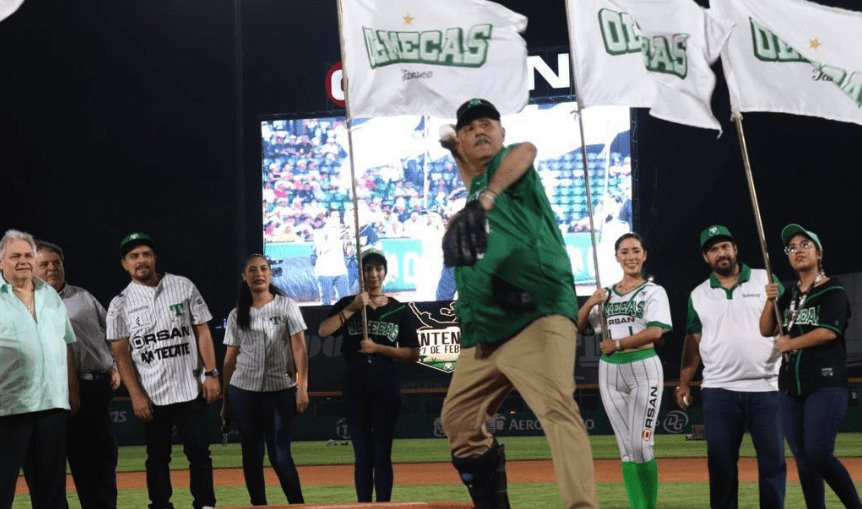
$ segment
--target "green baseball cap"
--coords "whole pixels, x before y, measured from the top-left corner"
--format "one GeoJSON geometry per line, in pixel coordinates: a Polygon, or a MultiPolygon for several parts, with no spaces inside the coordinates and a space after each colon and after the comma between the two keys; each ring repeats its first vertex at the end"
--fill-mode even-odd
{"type": "Polygon", "coordinates": [[[155,251],[155,245],[153,239],[148,234],[140,232],[134,232],[124,237],[120,243],[120,252],[123,257],[132,249],[140,245],[147,245],[155,251]]]}
{"type": "Polygon", "coordinates": [[[822,250],[822,244],[817,234],[797,224],[792,223],[787,225],[782,229],[781,238],[784,245],[786,247],[793,236],[798,234],[806,237],[813,241],[819,250],[822,250]]]}
{"type": "Polygon", "coordinates": [[[705,250],[710,242],[716,239],[725,239],[734,242],[734,239],[729,229],[722,225],[712,225],[704,229],[700,234],[700,241],[701,247],[705,250]]]}
{"type": "Polygon", "coordinates": [[[375,248],[371,247],[362,251],[361,259],[363,266],[368,259],[375,258],[381,263],[387,273],[388,271],[387,260],[385,255],[382,250],[375,248]]]}

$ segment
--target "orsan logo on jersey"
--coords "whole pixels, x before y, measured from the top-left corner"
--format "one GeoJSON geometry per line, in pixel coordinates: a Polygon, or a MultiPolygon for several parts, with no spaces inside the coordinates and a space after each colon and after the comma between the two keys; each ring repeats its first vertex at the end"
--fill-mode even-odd
{"type": "Polygon", "coordinates": [[[493,24],[477,24],[465,30],[460,27],[453,27],[422,31],[400,31],[378,30],[367,27],[362,27],[369,64],[372,69],[393,64],[406,63],[418,63],[454,67],[480,67],[486,62],[493,24]]]}
{"type": "Polygon", "coordinates": [[[144,350],[139,353],[142,363],[151,364],[154,360],[161,360],[188,355],[192,354],[189,342],[183,342],[159,346],[159,342],[183,338],[191,336],[191,330],[189,326],[182,326],[182,327],[170,329],[164,329],[157,332],[140,336],[136,336],[130,339],[130,343],[135,350],[144,350]],[[155,344],[156,346],[148,346],[155,344]]]}
{"type": "Polygon", "coordinates": [[[135,336],[130,339],[130,343],[134,349],[143,349],[148,345],[177,338],[191,336],[191,330],[189,326],[183,326],[170,329],[164,329],[154,333],[146,334],[142,336],[135,336]]]}
{"type": "Polygon", "coordinates": [[[608,54],[614,56],[642,52],[644,64],[648,71],[674,75],[682,79],[687,77],[687,59],[686,50],[689,34],[679,33],[646,37],[640,34],[640,30],[630,14],[609,9],[601,9],[598,13],[598,19],[605,49],[608,54]]]}

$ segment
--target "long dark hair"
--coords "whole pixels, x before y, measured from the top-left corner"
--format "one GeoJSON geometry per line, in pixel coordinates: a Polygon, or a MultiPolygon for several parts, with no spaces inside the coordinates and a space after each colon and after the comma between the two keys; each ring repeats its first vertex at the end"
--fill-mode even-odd
{"type": "MultiPolygon", "coordinates": [[[[615,241],[614,248],[614,253],[616,254],[622,242],[628,239],[634,239],[638,241],[640,245],[644,252],[647,252],[642,236],[635,232],[629,232],[622,235],[615,241]]],[[[654,281],[654,276],[644,273],[643,274],[643,267],[641,276],[645,279],[649,281],[654,281]]]]}
{"type": "MultiPolygon", "coordinates": [[[[241,330],[248,331],[250,327],[250,309],[252,301],[252,295],[248,284],[241,279],[238,291],[237,302],[237,325],[241,330]]],[[[245,269],[253,258],[260,258],[264,260],[271,271],[271,264],[262,254],[255,253],[248,256],[243,264],[241,274],[245,269]]],[[[277,287],[270,282],[269,291],[273,296],[285,294],[277,287]]]]}
{"type": "Polygon", "coordinates": [[[633,232],[629,232],[622,235],[615,241],[614,248],[615,254],[619,249],[620,244],[625,240],[631,238],[637,240],[640,244],[642,249],[646,250],[642,237],[637,233],[633,232]]]}

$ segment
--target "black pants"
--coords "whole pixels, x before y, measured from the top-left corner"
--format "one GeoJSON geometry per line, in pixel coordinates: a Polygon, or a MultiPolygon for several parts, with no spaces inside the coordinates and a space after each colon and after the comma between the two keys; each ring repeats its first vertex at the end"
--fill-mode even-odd
{"type": "Polygon", "coordinates": [[[205,402],[201,397],[189,402],[153,407],[153,421],[144,424],[145,438],[147,451],[146,470],[147,483],[151,509],[173,509],[170,501],[172,490],[169,467],[171,459],[172,443],[172,430],[175,425],[182,440],[185,454],[189,462],[190,488],[193,499],[193,508],[199,509],[205,506],[215,506],[212,464],[209,448],[207,415],[205,402]]]}
{"type": "Polygon", "coordinates": [[[386,387],[344,392],[344,406],[349,428],[349,432],[355,455],[355,465],[354,476],[358,502],[372,502],[372,490],[376,491],[376,502],[390,501],[393,485],[393,471],[391,459],[391,453],[396,424],[401,406],[400,388],[396,385],[386,387]]]}
{"type": "Polygon", "coordinates": [[[15,496],[16,485],[21,468],[25,468],[28,473],[27,479],[33,509],[66,509],[66,431],[68,411],[60,409],[51,410],[0,417],[0,509],[10,509],[15,496]]]}
{"type": "Polygon", "coordinates": [[[67,449],[69,465],[82,509],[115,509],[117,505],[116,467],[117,463],[117,443],[113,432],[109,406],[112,395],[109,377],[96,380],[80,380],[79,385],[81,404],[80,411],[69,419],[67,449]]]}
{"type": "Polygon", "coordinates": [[[247,391],[230,385],[230,405],[231,415],[239,430],[241,436],[242,458],[244,476],[252,505],[267,505],[263,464],[265,448],[268,453],[270,462],[278,477],[283,491],[289,503],[299,504],[304,502],[298,472],[291,453],[291,429],[292,421],[296,414],[296,390],[292,389],[270,392],[247,391]]]}

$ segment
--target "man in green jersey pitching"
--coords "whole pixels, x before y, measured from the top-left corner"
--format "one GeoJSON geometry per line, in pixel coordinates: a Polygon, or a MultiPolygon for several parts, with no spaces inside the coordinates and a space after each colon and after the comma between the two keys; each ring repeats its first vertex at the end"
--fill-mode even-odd
{"type": "Polygon", "coordinates": [[[454,135],[444,136],[440,143],[452,152],[469,195],[466,207],[450,221],[443,243],[445,263],[454,266],[458,296],[456,311],[462,332],[460,356],[443,406],[441,419],[452,451],[453,461],[477,508],[508,508],[503,449],[484,426],[511,390],[516,389],[538,418],[548,439],[565,508],[597,507],[592,460],[586,429],[573,395],[578,310],[571,267],[555,217],[535,167],[536,147],[528,142],[503,147],[505,131],[500,122],[500,113],[489,101],[473,98],[458,109],[454,135]]]}

